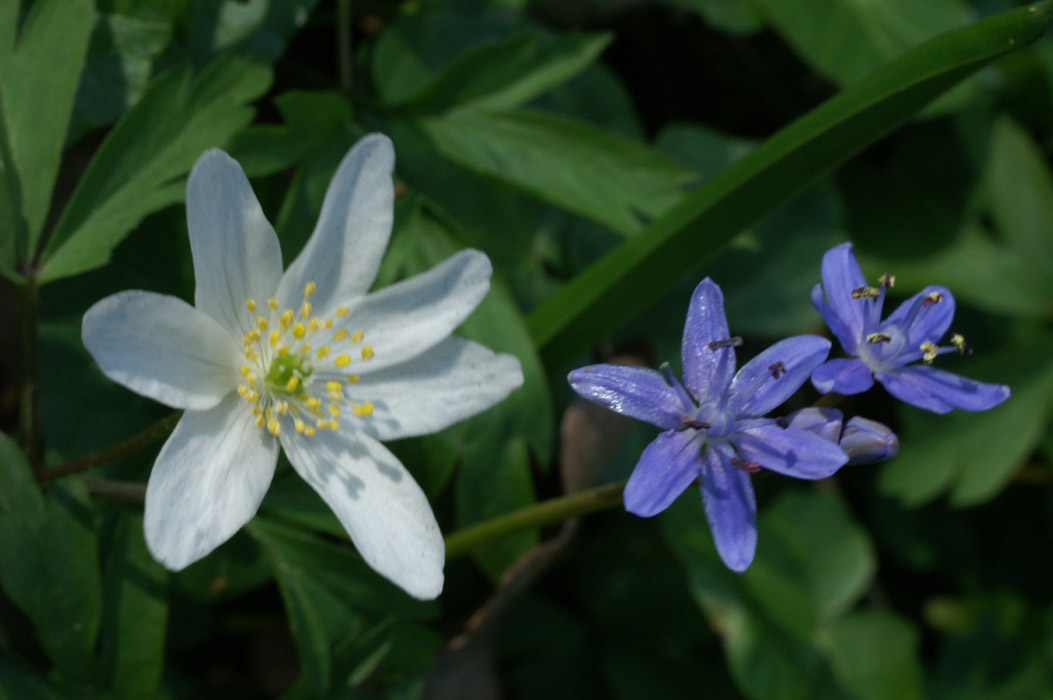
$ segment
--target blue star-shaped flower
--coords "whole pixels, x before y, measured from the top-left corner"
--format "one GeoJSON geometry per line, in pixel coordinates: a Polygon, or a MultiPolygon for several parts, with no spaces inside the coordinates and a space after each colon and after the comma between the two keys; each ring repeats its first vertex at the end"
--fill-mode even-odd
{"type": "Polygon", "coordinates": [[[883,322],[881,316],[886,289],[893,280],[886,274],[879,287],[868,287],[852,252],[850,243],[844,243],[826,252],[821,267],[822,284],[817,284],[812,291],[812,301],[847,353],[856,357],[829,360],[814,372],[811,380],[818,391],[850,395],[867,391],[876,379],[894,396],[917,407],[944,414],[956,408],[974,411],[986,410],[1005,401],[1011,395],[1008,386],[978,382],[928,366],[940,354],[955,351],[968,353],[969,349],[960,335],[952,334],[949,347],[936,345],[949,328],[955,309],[953,296],[945,287],[932,285],[905,301],[883,322]],[[907,366],[919,360],[924,364],[907,366]]]}
{"type": "Polygon", "coordinates": [[[813,479],[828,477],[849,460],[839,445],[815,434],[763,416],[790,397],[828,356],[830,342],[816,335],[795,336],[776,343],[735,372],[737,339],[730,338],[720,288],[708,278],[700,283],[693,294],[685,326],[682,346],[683,384],[664,366],[662,372],[641,367],[601,364],[573,370],[567,380],[580,396],[664,429],[643,452],[625,488],[624,500],[627,511],[647,518],[664,510],[696,479],[700,479],[705,510],[719,554],[730,569],[742,573],[752,562],[756,544],[756,506],[749,474],[763,468],[800,478],[813,479]]]}

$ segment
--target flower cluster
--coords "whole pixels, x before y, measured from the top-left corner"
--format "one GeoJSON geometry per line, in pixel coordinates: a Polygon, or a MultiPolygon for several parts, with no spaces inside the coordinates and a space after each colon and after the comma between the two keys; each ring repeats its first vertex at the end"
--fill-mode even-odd
{"type": "Polygon", "coordinates": [[[169,569],[178,570],[207,555],[255,515],[272,478],[282,448],[292,465],[334,511],[364,559],[379,572],[417,598],[435,598],[443,586],[444,542],[427,499],[405,467],[379,441],[434,432],[498,403],[523,382],[519,360],[450,334],[488,293],[491,265],[484,253],[466,249],[426,273],[368,295],[390,236],[393,210],[393,146],[385,136],[372,135],[360,140],[342,161],[328,189],[318,223],[305,248],[283,273],[279,243],[239,165],[221,150],[208,151],[194,165],[187,187],[188,228],[196,280],[194,307],[175,297],[130,290],[101,300],[86,313],[81,330],[84,343],[105,375],[134,391],[185,412],[157,458],[147,486],[144,527],[149,552],[169,569]]]}
{"type": "Polygon", "coordinates": [[[952,334],[949,347],[935,345],[948,330],[955,306],[949,290],[931,286],[908,300],[883,322],[880,318],[884,293],[894,280],[886,274],[878,287],[867,287],[847,243],[826,252],[822,266],[823,285],[817,285],[811,297],[830,328],[852,358],[827,360],[831,342],[814,335],[795,336],[772,345],[736,371],[735,349],[742,339],[730,336],[720,288],[707,277],[698,285],[690,301],[681,350],[683,383],[664,365],[660,371],[637,367],[605,364],[584,367],[570,372],[568,382],[579,395],[621,413],[650,423],[663,430],[642,454],[625,487],[624,500],[627,511],[647,518],[664,510],[695,481],[700,484],[702,500],[719,555],[730,569],[742,573],[752,562],[756,545],[756,506],[750,476],[764,469],[804,479],[822,479],[849,463],[864,464],[888,459],[898,452],[898,438],[885,425],[858,416],[845,421],[841,412],[831,408],[809,407],[780,418],[764,418],[810,379],[819,391],[855,394],[870,388],[875,377],[898,399],[941,414],[954,407],[984,411],[1009,397],[1009,387],[979,383],[928,366],[942,352],[969,350],[961,336],[952,334]],[[921,359],[922,366],[907,366],[921,359]]]}

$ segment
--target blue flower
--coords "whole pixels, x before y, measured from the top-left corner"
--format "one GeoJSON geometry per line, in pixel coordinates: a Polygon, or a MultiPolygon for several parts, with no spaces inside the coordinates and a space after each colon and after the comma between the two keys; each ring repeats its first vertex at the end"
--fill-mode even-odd
{"type": "Polygon", "coordinates": [[[842,414],[837,408],[809,407],[793,412],[782,419],[789,427],[809,431],[839,445],[849,457],[849,464],[871,464],[889,459],[898,454],[899,446],[898,436],[884,424],[855,415],[844,423],[842,414]]]}
{"type": "Polygon", "coordinates": [[[876,379],[894,396],[917,407],[944,414],[956,408],[974,411],[986,410],[1007,400],[1011,392],[1006,385],[981,383],[928,366],[940,354],[957,351],[967,355],[970,351],[961,335],[952,334],[949,347],[936,345],[949,328],[955,309],[953,295],[945,288],[933,284],[904,302],[883,322],[881,316],[886,290],[894,279],[885,274],[878,287],[868,287],[852,252],[850,243],[844,243],[826,252],[821,267],[822,284],[817,284],[812,291],[812,301],[847,353],[856,358],[829,360],[814,372],[811,380],[818,391],[850,395],[867,391],[876,379]],[[919,360],[924,364],[907,366],[919,360]]]}
{"type": "Polygon", "coordinates": [[[763,468],[800,478],[817,479],[828,477],[849,460],[838,445],[812,433],[763,416],[790,397],[828,356],[830,342],[816,335],[795,336],[774,344],[736,372],[735,346],[741,341],[729,335],[720,288],[708,278],[700,283],[692,296],[682,343],[683,385],[665,365],[661,371],[638,367],[603,364],[572,370],[567,380],[582,397],[664,429],[643,452],[624,490],[625,509],[646,518],[665,510],[696,478],[700,480],[705,510],[719,555],[730,569],[742,573],[752,562],[756,544],[756,505],[749,475],[763,468]]]}

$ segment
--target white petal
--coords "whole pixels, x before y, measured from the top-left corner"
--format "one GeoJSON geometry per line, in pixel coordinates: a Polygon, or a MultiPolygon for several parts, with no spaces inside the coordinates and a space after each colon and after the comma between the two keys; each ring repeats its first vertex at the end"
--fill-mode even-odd
{"type": "Polygon", "coordinates": [[[246,300],[251,299],[262,305],[275,293],[283,270],[277,236],[265,216],[240,165],[223,151],[213,148],[199,158],[190,174],[187,187],[187,220],[196,280],[195,305],[240,336],[252,328],[256,317],[246,309],[246,300]]]}
{"type": "Polygon", "coordinates": [[[319,314],[367,292],[375,278],[392,229],[394,193],[392,178],[395,156],[391,141],[383,134],[371,134],[360,140],[345,156],[328,187],[318,222],[307,244],[287,270],[279,288],[278,298],[283,308],[299,308],[306,283],[310,281],[316,283],[316,290],[311,302],[319,314]]]}
{"type": "Polygon", "coordinates": [[[237,386],[240,355],[236,340],[212,318],[178,298],[144,291],[130,290],[105,298],[87,310],[82,323],[82,340],[104,374],[111,379],[138,393],[173,407],[199,410],[213,407],[237,386]]]}
{"type": "Polygon", "coordinates": [[[362,418],[347,417],[359,428],[381,441],[432,433],[491,407],[502,400],[524,382],[519,360],[511,355],[494,353],[484,346],[462,338],[452,336],[421,356],[399,366],[363,377],[358,384],[347,386],[352,401],[370,401],[374,407],[373,414],[362,418]]]}
{"type": "Polygon", "coordinates": [[[402,464],[382,444],[345,426],[336,432],[324,430],[309,438],[290,431],[282,433],[281,440],[291,463],[301,476],[317,491],[338,517],[365,561],[379,573],[418,599],[432,599],[438,596],[443,587],[444,541],[425,495],[402,464]]]}
{"type": "Polygon", "coordinates": [[[360,330],[364,333],[363,342],[356,344],[343,343],[332,348],[331,363],[342,354],[351,354],[351,366],[339,368],[333,364],[318,366],[321,371],[364,374],[393,366],[423,353],[447,337],[476,308],[488,291],[492,267],[486,255],[476,250],[463,250],[430,270],[352,302],[347,316],[335,318],[334,329],[345,329],[353,333],[360,330]],[[367,361],[361,359],[361,345],[371,346],[374,356],[367,361]]]}
{"type": "Polygon", "coordinates": [[[169,570],[177,571],[202,558],[228,539],[254,516],[272,479],[277,459],[278,441],[254,424],[252,415],[238,395],[232,394],[208,411],[187,411],[161,450],[150,476],[145,501],[144,532],[150,553],[169,570]]]}

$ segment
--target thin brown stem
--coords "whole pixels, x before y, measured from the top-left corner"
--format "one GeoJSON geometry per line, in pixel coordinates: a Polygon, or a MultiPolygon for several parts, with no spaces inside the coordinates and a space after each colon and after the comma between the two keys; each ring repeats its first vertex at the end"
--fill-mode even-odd
{"type": "Polygon", "coordinates": [[[141,483],[110,480],[84,476],[82,480],[88,490],[89,494],[93,499],[129,503],[144,503],[147,485],[141,483]]]}
{"type": "Polygon", "coordinates": [[[338,63],[340,87],[344,93],[350,94],[353,84],[352,21],[351,0],[337,0],[336,11],[336,22],[338,50],[338,63]]]}
{"type": "Polygon", "coordinates": [[[94,453],[64,463],[52,468],[40,470],[37,477],[42,481],[53,479],[80,472],[115,461],[120,458],[144,448],[168,435],[174,428],[181,416],[181,412],[176,412],[166,417],[126,440],[94,453]]]}

